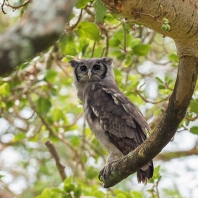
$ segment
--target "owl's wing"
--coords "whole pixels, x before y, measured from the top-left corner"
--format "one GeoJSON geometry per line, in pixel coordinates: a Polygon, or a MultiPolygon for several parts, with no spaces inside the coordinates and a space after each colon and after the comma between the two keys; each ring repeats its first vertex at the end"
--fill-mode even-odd
{"type": "Polygon", "coordinates": [[[89,91],[88,100],[88,105],[92,111],[92,116],[93,122],[96,117],[99,118],[101,124],[103,128],[109,136],[111,142],[125,155],[126,155],[133,150],[138,146],[146,139],[146,135],[145,128],[150,129],[146,121],[141,113],[133,103],[117,88],[116,84],[105,84],[100,82],[100,83],[95,84],[93,88],[89,91]]]}

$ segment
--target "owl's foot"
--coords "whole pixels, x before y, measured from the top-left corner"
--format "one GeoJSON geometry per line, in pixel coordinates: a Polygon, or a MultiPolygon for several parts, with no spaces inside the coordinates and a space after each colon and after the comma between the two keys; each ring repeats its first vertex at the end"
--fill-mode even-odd
{"type": "Polygon", "coordinates": [[[107,179],[110,169],[111,165],[111,163],[110,163],[106,165],[105,165],[101,171],[100,172],[98,176],[99,180],[102,182],[107,179]]]}
{"type": "Polygon", "coordinates": [[[106,164],[100,172],[98,176],[99,180],[104,183],[105,179],[106,181],[111,170],[111,166],[113,162],[118,161],[116,160],[114,161],[109,162],[111,163],[106,164]]]}

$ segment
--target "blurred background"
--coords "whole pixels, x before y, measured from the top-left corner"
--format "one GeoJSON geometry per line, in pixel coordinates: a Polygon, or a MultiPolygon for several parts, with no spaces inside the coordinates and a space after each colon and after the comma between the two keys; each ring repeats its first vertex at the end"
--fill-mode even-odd
{"type": "MultiPolygon", "coordinates": [[[[77,98],[72,76],[72,70],[68,62],[72,59],[78,59],[107,56],[114,59],[114,69],[117,83],[120,89],[137,105],[148,121],[153,131],[162,117],[168,103],[168,99],[172,93],[177,74],[178,59],[174,43],[170,38],[164,37],[149,29],[108,12],[100,0],[78,0],[73,11],[69,21],[65,26],[65,31],[58,42],[32,59],[21,64],[17,70],[10,75],[0,78],[0,198],[31,198],[62,197],[67,198],[90,197],[109,198],[113,197],[122,198],[146,198],[173,197],[178,198],[182,197],[189,198],[197,197],[198,192],[198,86],[197,86],[186,115],[175,136],[159,155],[154,159],[155,171],[153,179],[146,185],[137,183],[136,174],[132,175],[112,188],[104,189],[97,176],[99,172],[105,164],[107,154],[101,147],[84,121],[81,102],[77,98]],[[61,178],[54,159],[45,144],[49,139],[59,155],[61,164],[65,167],[65,181],[61,178]]],[[[21,0],[17,2],[11,0],[3,6],[6,13],[0,12],[0,29],[1,33],[16,23],[31,4],[31,1],[23,6],[25,1],[21,0]]],[[[0,0],[1,6],[4,1],[0,0]]]]}

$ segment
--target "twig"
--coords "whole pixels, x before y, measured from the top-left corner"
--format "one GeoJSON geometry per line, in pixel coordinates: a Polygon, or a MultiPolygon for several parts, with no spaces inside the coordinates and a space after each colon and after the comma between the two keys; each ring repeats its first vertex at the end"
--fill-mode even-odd
{"type": "MultiPolygon", "coordinates": [[[[23,128],[19,126],[16,126],[14,118],[11,118],[9,114],[4,111],[2,115],[9,123],[9,124],[13,126],[17,129],[26,133],[29,131],[29,127],[28,125],[23,119],[23,122],[27,124],[27,126],[26,126],[23,128]]],[[[20,120],[22,121],[22,119],[20,120]]]]}
{"type": "Polygon", "coordinates": [[[56,63],[59,68],[60,66],[60,68],[67,77],[70,77],[66,70],[65,69],[63,65],[62,67],[62,62],[61,62],[57,60],[56,59],[56,63]]]}
{"type": "Polygon", "coordinates": [[[81,9],[77,22],[73,25],[69,27],[66,27],[66,30],[69,31],[73,30],[78,24],[80,21],[82,17],[83,9],[81,9]]]}
{"type": "Polygon", "coordinates": [[[3,0],[3,2],[1,6],[2,11],[5,15],[6,13],[4,10],[5,1],[7,0],[3,0]]]}
{"type": "Polygon", "coordinates": [[[93,58],[95,50],[96,42],[94,42],[92,49],[90,58],[93,58]]]}
{"type": "Polygon", "coordinates": [[[139,90],[135,89],[135,91],[141,98],[141,99],[147,103],[157,104],[162,102],[168,100],[168,98],[171,96],[169,95],[163,99],[159,101],[150,101],[143,97],[140,92],[139,90]]]}
{"type": "Polygon", "coordinates": [[[62,179],[63,182],[66,178],[66,174],[64,169],[66,168],[60,163],[60,159],[58,154],[53,144],[49,141],[48,140],[45,144],[51,154],[55,160],[56,164],[56,166],[62,179]]]}
{"type": "Polygon", "coordinates": [[[81,114],[78,114],[72,123],[68,125],[64,126],[58,125],[58,123],[54,123],[54,127],[60,127],[66,129],[67,129],[71,127],[76,124],[77,121],[82,117],[83,113],[79,113],[81,114]]]}
{"type": "Polygon", "coordinates": [[[198,115],[192,118],[186,116],[185,119],[189,121],[196,121],[194,120],[198,119],[198,115]]]}
{"type": "Polygon", "coordinates": [[[147,56],[147,59],[157,65],[165,66],[171,62],[172,61],[168,61],[163,63],[158,62],[155,60],[153,60],[157,58],[152,58],[150,54],[150,52],[147,56]]]}
{"type": "Polygon", "coordinates": [[[173,89],[169,87],[168,83],[166,81],[165,84],[164,84],[166,88],[172,91],[173,91],[173,89]]]}
{"type": "Polygon", "coordinates": [[[102,50],[100,57],[103,57],[106,47],[105,46],[102,50]]]}
{"type": "Polygon", "coordinates": [[[124,52],[126,53],[127,52],[126,47],[126,41],[127,43],[126,38],[126,28],[124,23],[122,23],[123,29],[123,44],[124,52]]]}
{"type": "Polygon", "coordinates": [[[97,24],[104,33],[106,38],[106,44],[105,51],[106,49],[105,56],[106,58],[108,56],[109,48],[109,37],[107,29],[102,25],[104,24],[98,23],[97,24]]]}
{"type": "Polygon", "coordinates": [[[176,158],[187,157],[187,156],[198,155],[198,151],[197,142],[196,142],[194,147],[192,149],[188,150],[177,151],[171,152],[166,152],[158,154],[154,159],[155,160],[169,161],[176,158]]]}
{"type": "Polygon", "coordinates": [[[31,2],[33,0],[28,0],[26,1],[22,4],[18,6],[14,6],[10,5],[8,1],[7,0],[7,4],[6,2],[5,5],[13,9],[15,9],[15,10],[25,6],[31,2]]]}
{"type": "Polygon", "coordinates": [[[91,11],[91,10],[86,7],[85,10],[95,21],[95,13],[91,11]]]}
{"type": "Polygon", "coordinates": [[[159,192],[159,188],[157,187],[159,187],[159,183],[161,179],[161,177],[159,177],[157,181],[155,186],[156,188],[156,192],[157,198],[160,198],[159,192]]]}

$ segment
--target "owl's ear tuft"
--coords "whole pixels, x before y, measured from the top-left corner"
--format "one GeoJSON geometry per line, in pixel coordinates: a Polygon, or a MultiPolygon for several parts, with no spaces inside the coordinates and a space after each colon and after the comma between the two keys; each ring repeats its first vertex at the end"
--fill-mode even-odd
{"type": "Polygon", "coordinates": [[[68,62],[72,65],[71,66],[75,68],[79,63],[80,62],[76,60],[72,60],[68,62]]]}
{"type": "Polygon", "coordinates": [[[113,60],[112,58],[104,57],[106,58],[102,58],[102,60],[105,64],[110,65],[112,64],[113,60]]]}

